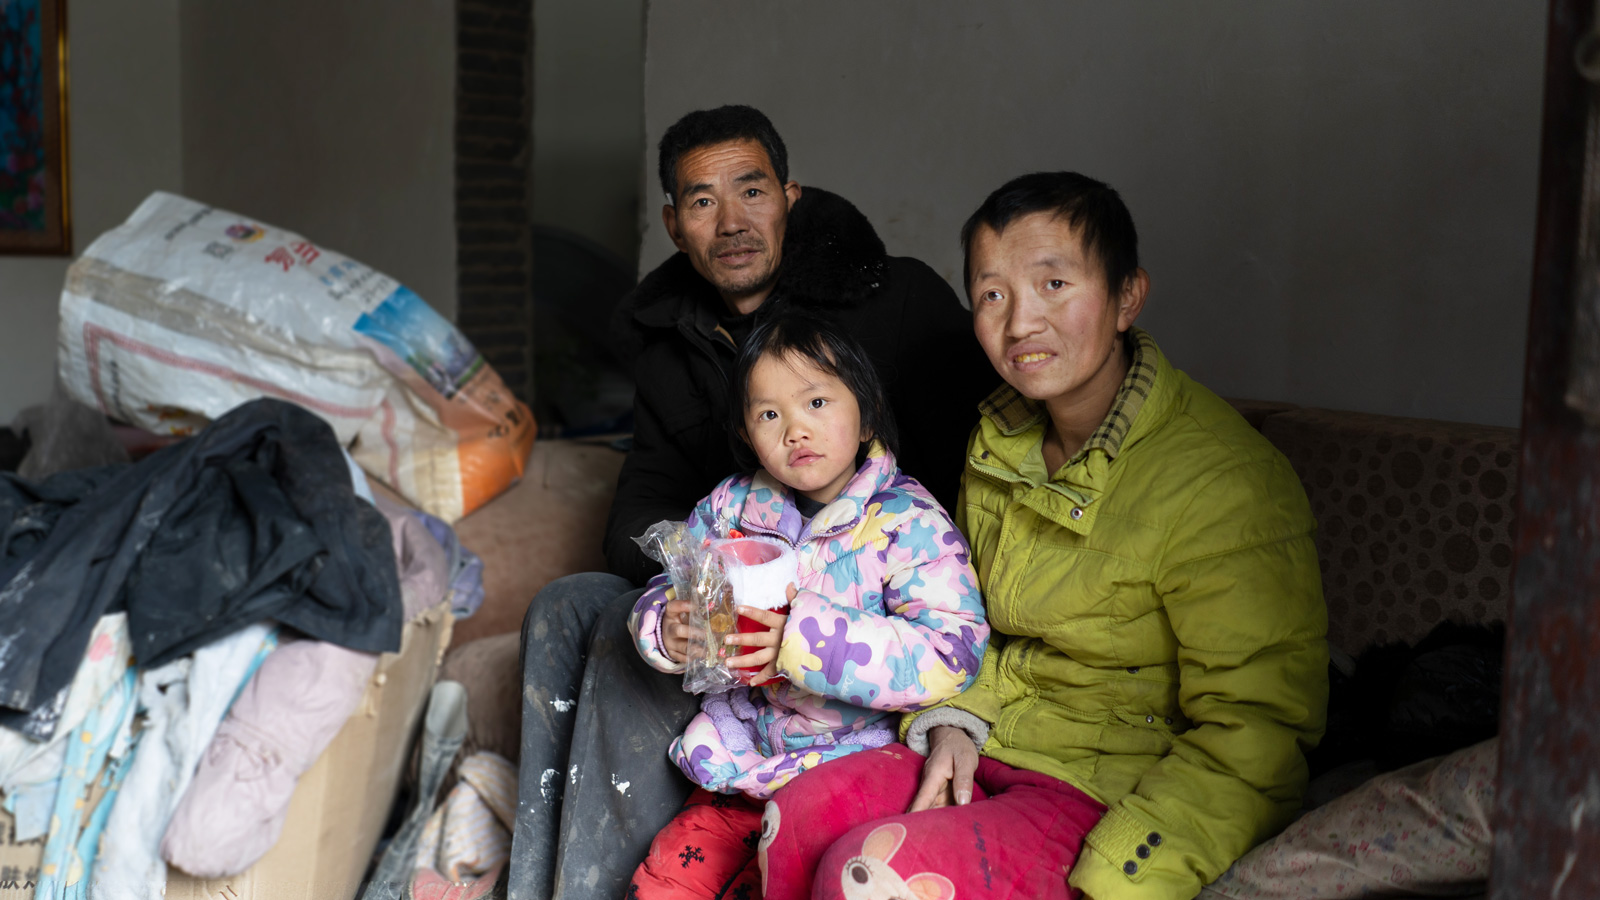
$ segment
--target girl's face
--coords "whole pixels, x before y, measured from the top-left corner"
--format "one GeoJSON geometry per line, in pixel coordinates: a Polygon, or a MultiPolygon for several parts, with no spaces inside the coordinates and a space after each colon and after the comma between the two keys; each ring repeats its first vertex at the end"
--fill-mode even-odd
{"type": "Polygon", "coordinates": [[[759,359],[750,373],[743,435],[769,475],[811,500],[824,503],[835,499],[856,472],[856,456],[861,443],[871,437],[863,434],[859,406],[853,392],[836,376],[825,372],[803,357],[766,355],[759,359]]]}

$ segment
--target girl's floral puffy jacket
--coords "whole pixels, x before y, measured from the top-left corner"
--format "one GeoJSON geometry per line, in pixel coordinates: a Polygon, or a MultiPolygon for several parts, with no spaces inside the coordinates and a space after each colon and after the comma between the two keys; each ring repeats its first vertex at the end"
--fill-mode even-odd
{"type": "MultiPolygon", "coordinates": [[[[917,481],[898,472],[893,455],[875,441],[867,459],[840,495],[805,524],[787,489],[764,472],[727,478],[699,503],[686,522],[697,537],[711,537],[719,521],[750,535],[780,538],[797,550],[799,574],[776,665],[783,678],[762,687],[705,695],[701,712],[668,752],[689,778],[710,790],[766,798],[797,774],[827,760],[893,741],[898,711],[919,709],[952,697],[967,687],[979,670],[990,634],[965,540],[936,501],[917,481]]],[[[683,670],[665,654],[660,637],[661,614],[670,596],[665,574],[652,579],[629,621],[640,653],[653,666],[667,673],[683,670]]]]}

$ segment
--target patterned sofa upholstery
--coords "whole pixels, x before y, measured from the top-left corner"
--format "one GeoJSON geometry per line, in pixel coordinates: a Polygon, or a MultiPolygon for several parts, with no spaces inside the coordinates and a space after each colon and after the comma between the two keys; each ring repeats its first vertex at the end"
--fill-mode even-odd
{"type": "Polygon", "coordinates": [[[1515,429],[1307,408],[1278,408],[1256,416],[1263,404],[1240,403],[1241,410],[1290,461],[1303,482],[1318,524],[1317,543],[1329,616],[1329,640],[1336,647],[1354,656],[1371,644],[1392,641],[1416,642],[1442,621],[1485,622],[1505,619],[1509,591],[1518,436],[1515,429]]]}
{"type": "MultiPolygon", "coordinates": [[[[1510,588],[1519,433],[1505,428],[1238,401],[1234,406],[1287,456],[1303,483],[1318,523],[1317,545],[1329,615],[1329,643],[1352,656],[1375,643],[1419,640],[1444,619],[1475,623],[1504,620],[1510,588]]],[[[1306,814],[1281,834],[1256,847],[1201,893],[1201,900],[1326,900],[1356,897],[1484,896],[1492,839],[1488,818],[1494,802],[1497,740],[1371,778],[1371,764],[1353,764],[1313,782],[1306,814]]]]}

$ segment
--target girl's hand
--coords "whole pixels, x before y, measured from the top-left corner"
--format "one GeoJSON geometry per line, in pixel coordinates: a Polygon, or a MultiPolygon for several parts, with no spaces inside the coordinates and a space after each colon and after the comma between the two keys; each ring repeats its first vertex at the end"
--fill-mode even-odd
{"type": "Polygon", "coordinates": [[[930,752],[924,766],[921,784],[907,812],[914,812],[953,805],[965,805],[970,802],[973,790],[973,776],[978,764],[978,749],[965,731],[953,726],[939,725],[929,731],[930,752]]]}
{"type": "MultiPolygon", "coordinates": [[[[725,660],[725,664],[731,668],[751,668],[760,667],[760,671],[751,679],[750,684],[759,685],[778,677],[776,660],[788,614],[739,606],[736,611],[740,615],[768,626],[768,631],[728,635],[725,641],[728,645],[761,648],[725,660]]],[[[792,604],[798,592],[793,583],[787,587],[787,601],[792,604]]]]}
{"type": "Polygon", "coordinates": [[[671,660],[677,663],[687,662],[690,646],[690,628],[688,621],[690,601],[674,599],[667,602],[664,608],[661,630],[664,651],[671,660]]]}

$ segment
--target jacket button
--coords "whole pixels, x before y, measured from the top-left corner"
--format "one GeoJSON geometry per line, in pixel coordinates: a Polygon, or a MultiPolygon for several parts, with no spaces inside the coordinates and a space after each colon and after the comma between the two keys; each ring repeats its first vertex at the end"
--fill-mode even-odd
{"type": "Polygon", "coordinates": [[[1159,833],[1151,832],[1146,839],[1147,843],[1151,846],[1159,846],[1162,842],[1163,839],[1159,833]]]}
{"type": "Polygon", "coordinates": [[[1136,849],[1135,854],[1141,859],[1147,859],[1150,855],[1151,851],[1150,847],[1144,844],[1140,844],[1136,849]]]}
{"type": "Polygon", "coordinates": [[[989,456],[989,452],[985,450],[980,453],[980,458],[987,459],[989,456]]]}
{"type": "Polygon", "coordinates": [[[1075,520],[1080,520],[1084,513],[1083,509],[1080,507],[1074,507],[1070,513],[1070,517],[1075,520]]]}
{"type": "Polygon", "coordinates": [[[1147,723],[1153,724],[1156,718],[1152,715],[1147,715],[1146,719],[1147,723]]]}
{"type": "Polygon", "coordinates": [[[1125,670],[1130,674],[1136,674],[1140,671],[1140,667],[1135,666],[1133,667],[1129,667],[1125,670]]]}
{"type": "Polygon", "coordinates": [[[1164,717],[1164,723],[1169,726],[1173,724],[1173,719],[1170,717],[1164,717]]]}
{"type": "Polygon", "coordinates": [[[1133,860],[1127,860],[1123,866],[1123,871],[1129,876],[1136,874],[1138,870],[1138,866],[1133,860]]]}

